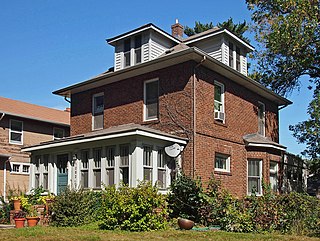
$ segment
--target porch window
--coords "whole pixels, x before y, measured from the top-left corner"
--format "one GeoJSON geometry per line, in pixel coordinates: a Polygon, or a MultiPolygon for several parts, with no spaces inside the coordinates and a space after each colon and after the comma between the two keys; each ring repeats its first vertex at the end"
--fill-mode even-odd
{"type": "Polygon", "coordinates": [[[159,188],[160,189],[164,189],[167,187],[166,180],[167,173],[166,170],[166,165],[165,154],[163,149],[159,149],[158,151],[157,162],[157,171],[158,177],[157,184],[159,188]]]}
{"type": "Polygon", "coordinates": [[[9,138],[9,143],[12,144],[17,144],[22,145],[23,143],[23,123],[22,121],[14,120],[10,120],[9,138]]]}
{"type": "Polygon", "coordinates": [[[41,156],[39,155],[38,154],[35,158],[35,187],[33,188],[39,188],[41,184],[40,181],[40,170],[41,156]]]}
{"type": "Polygon", "coordinates": [[[43,158],[42,162],[43,164],[43,180],[42,185],[45,190],[49,189],[48,188],[48,169],[49,155],[44,155],[43,158]]]}
{"type": "Polygon", "coordinates": [[[153,163],[152,156],[152,147],[150,146],[144,146],[143,149],[143,162],[144,180],[147,181],[152,181],[152,174],[153,168],[152,161],[153,163]]]}
{"type": "Polygon", "coordinates": [[[106,185],[109,186],[114,185],[114,177],[115,159],[115,147],[111,146],[113,147],[107,147],[106,150],[106,185]]]}
{"type": "Polygon", "coordinates": [[[103,124],[104,102],[104,93],[94,94],[93,96],[92,117],[93,118],[92,123],[92,129],[94,130],[101,129],[103,128],[103,124]]]}
{"type": "Polygon", "coordinates": [[[93,158],[94,162],[93,173],[94,178],[93,183],[93,187],[97,188],[101,188],[101,148],[96,148],[98,149],[93,149],[93,158]]]}
{"type": "Polygon", "coordinates": [[[278,191],[278,163],[274,161],[270,161],[270,184],[271,188],[274,192],[278,191]]]}
{"type": "Polygon", "coordinates": [[[121,145],[120,148],[120,181],[124,184],[129,184],[129,145],[121,145]]]}
{"type": "Polygon", "coordinates": [[[257,195],[262,195],[262,160],[254,159],[249,159],[248,162],[248,193],[250,196],[253,192],[254,193],[257,195]]]}
{"type": "Polygon", "coordinates": [[[156,78],[156,80],[149,80],[144,82],[144,120],[153,120],[158,119],[158,112],[159,96],[159,92],[158,90],[159,86],[159,82],[156,78]]]}
{"type": "Polygon", "coordinates": [[[81,153],[81,185],[82,188],[88,188],[88,169],[89,155],[89,151],[87,150],[82,150],[81,153]]]}

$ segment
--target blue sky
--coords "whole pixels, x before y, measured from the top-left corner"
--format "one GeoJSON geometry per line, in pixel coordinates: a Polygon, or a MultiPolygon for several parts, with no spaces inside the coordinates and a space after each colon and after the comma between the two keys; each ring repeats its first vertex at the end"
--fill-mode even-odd
{"type": "MultiPolygon", "coordinates": [[[[0,25],[0,84],[0,96],[24,101],[54,108],[63,109],[69,105],[62,97],[53,95],[52,91],[87,79],[104,71],[113,65],[113,47],[107,45],[105,39],[112,37],[150,22],[170,33],[172,25],[177,17],[182,25],[193,26],[195,21],[220,23],[232,16],[236,23],[245,20],[250,21],[250,13],[246,8],[245,1],[226,0],[222,1],[169,1],[165,0],[159,1],[116,1],[98,0],[92,1],[76,0],[11,0],[1,2],[0,25]]],[[[280,143],[288,147],[288,151],[298,154],[303,150],[304,145],[298,145],[288,130],[288,124],[294,124],[307,118],[306,109],[311,99],[311,92],[306,89],[307,86],[302,86],[300,92],[296,91],[288,97],[294,104],[280,111],[280,143]]],[[[252,39],[252,33],[246,36],[252,39]]],[[[256,43],[252,40],[252,44],[256,47],[256,43]]]]}

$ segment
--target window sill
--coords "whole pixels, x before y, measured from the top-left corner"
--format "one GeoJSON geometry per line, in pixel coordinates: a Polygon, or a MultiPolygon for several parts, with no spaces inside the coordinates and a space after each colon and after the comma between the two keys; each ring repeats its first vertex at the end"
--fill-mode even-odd
{"type": "Polygon", "coordinates": [[[231,172],[225,171],[223,171],[215,170],[214,173],[215,174],[228,176],[232,176],[231,172]]]}
{"type": "Polygon", "coordinates": [[[158,119],[153,119],[149,120],[144,120],[142,124],[142,125],[155,124],[160,123],[160,120],[158,119]]]}
{"type": "Polygon", "coordinates": [[[227,124],[217,120],[214,120],[214,123],[221,126],[226,127],[227,127],[227,124]]]}

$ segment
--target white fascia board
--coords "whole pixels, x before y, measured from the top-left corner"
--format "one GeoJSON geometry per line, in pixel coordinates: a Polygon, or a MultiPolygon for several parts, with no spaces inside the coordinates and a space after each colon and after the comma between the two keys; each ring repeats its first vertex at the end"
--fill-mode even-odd
{"type": "Polygon", "coordinates": [[[209,38],[216,35],[223,33],[225,33],[235,39],[242,44],[252,51],[256,50],[251,46],[232,33],[229,31],[225,29],[224,29],[219,31],[197,38],[196,38],[192,40],[184,42],[186,44],[188,44],[196,42],[204,39],[209,38]]]}
{"type": "Polygon", "coordinates": [[[269,144],[254,143],[250,143],[248,144],[247,145],[247,146],[252,147],[258,147],[271,148],[283,151],[287,151],[285,150],[288,148],[284,147],[283,148],[275,145],[269,144]]]}
{"type": "Polygon", "coordinates": [[[79,144],[87,142],[91,142],[110,139],[129,136],[136,135],[138,135],[153,138],[167,141],[174,142],[182,144],[186,144],[188,142],[173,137],[163,136],[165,135],[156,134],[145,131],[138,130],[134,130],[134,131],[125,132],[123,133],[119,133],[101,136],[94,137],[92,138],[88,138],[77,140],[72,140],[63,142],[53,143],[44,144],[40,146],[38,146],[22,148],[22,151],[27,152],[29,152],[43,149],[59,147],[68,145],[72,145],[79,144]]]}
{"type": "Polygon", "coordinates": [[[153,29],[155,31],[168,38],[177,43],[180,43],[180,41],[163,31],[162,31],[157,28],[156,28],[152,25],[129,33],[113,40],[107,43],[112,44],[118,41],[129,37],[140,33],[145,31],[149,29],[153,29]]]}

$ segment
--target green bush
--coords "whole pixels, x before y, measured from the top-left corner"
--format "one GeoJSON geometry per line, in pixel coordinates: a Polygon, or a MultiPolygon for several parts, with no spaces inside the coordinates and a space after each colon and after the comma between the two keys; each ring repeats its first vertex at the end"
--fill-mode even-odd
{"type": "Polygon", "coordinates": [[[5,202],[3,197],[0,197],[0,224],[5,224],[9,223],[10,214],[11,206],[10,208],[10,203],[5,202]]]}
{"type": "Polygon", "coordinates": [[[116,229],[120,230],[137,231],[146,231],[164,229],[168,226],[166,220],[168,214],[166,206],[165,196],[158,193],[158,189],[149,183],[141,183],[135,188],[130,188],[124,185],[117,189],[114,186],[108,187],[103,191],[101,219],[99,226],[102,229],[112,230],[116,229]]]}
{"type": "Polygon", "coordinates": [[[57,226],[63,227],[72,226],[78,226],[92,222],[96,220],[101,211],[101,193],[99,192],[96,193],[91,191],[78,190],[74,190],[66,189],[65,191],[56,197],[52,206],[52,213],[53,211],[52,220],[52,225],[57,226]]]}

